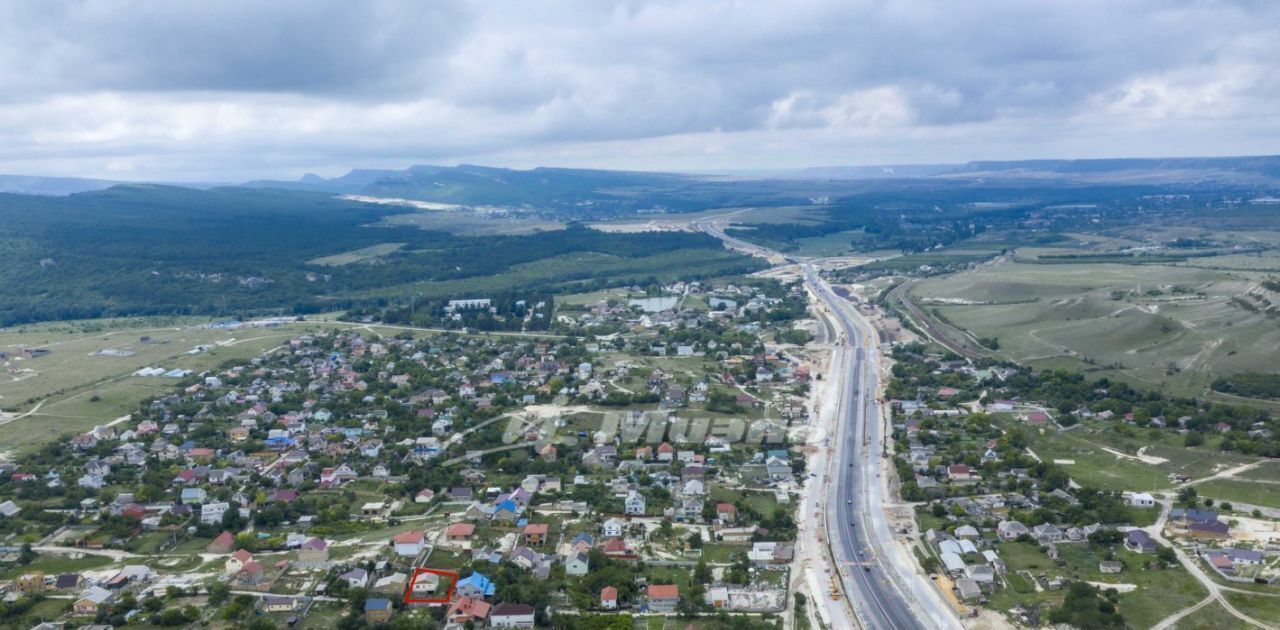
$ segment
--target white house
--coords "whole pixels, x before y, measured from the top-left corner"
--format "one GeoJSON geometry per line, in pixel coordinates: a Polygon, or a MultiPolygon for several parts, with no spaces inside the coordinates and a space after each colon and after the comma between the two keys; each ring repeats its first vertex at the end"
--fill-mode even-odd
{"type": "Polygon", "coordinates": [[[422,531],[408,531],[397,535],[393,539],[395,551],[399,556],[416,557],[421,552],[424,547],[424,535],[422,531]]]}
{"type": "Polygon", "coordinates": [[[206,503],[201,506],[201,522],[207,524],[212,524],[221,523],[225,513],[230,507],[229,503],[225,502],[214,502],[212,503],[206,503]]]}
{"type": "Polygon", "coordinates": [[[533,628],[535,623],[534,608],[528,604],[503,603],[493,607],[489,615],[489,628],[533,628]]]}
{"type": "Polygon", "coordinates": [[[589,559],[586,553],[579,552],[569,557],[565,563],[565,571],[566,575],[578,576],[585,575],[589,572],[589,559]]]}
{"type": "Polygon", "coordinates": [[[625,500],[624,509],[625,513],[629,515],[644,516],[646,509],[646,502],[644,496],[636,491],[631,490],[625,500]]]}
{"type": "Polygon", "coordinates": [[[1156,503],[1155,499],[1150,493],[1134,493],[1130,495],[1130,503],[1131,507],[1144,508],[1150,508],[1155,507],[1156,503]]]}
{"type": "Polygon", "coordinates": [[[625,527],[625,522],[617,517],[608,519],[603,523],[602,530],[603,536],[607,538],[618,537],[622,537],[625,527]]]}

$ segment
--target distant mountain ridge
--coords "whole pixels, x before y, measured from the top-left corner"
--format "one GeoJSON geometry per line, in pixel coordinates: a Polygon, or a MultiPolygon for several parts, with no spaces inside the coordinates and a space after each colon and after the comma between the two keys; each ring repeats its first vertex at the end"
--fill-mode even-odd
{"type": "MultiPolygon", "coordinates": [[[[309,173],[296,180],[252,180],[235,186],[254,189],[274,189],[401,198],[453,204],[552,207],[599,203],[624,205],[634,189],[655,187],[674,192],[724,177],[760,180],[804,181],[957,179],[1012,181],[1061,181],[1100,184],[1191,184],[1207,182],[1248,185],[1280,185],[1280,156],[998,160],[973,161],[962,164],[914,164],[816,167],[787,169],[710,171],[704,174],[541,167],[525,170],[463,164],[458,166],[416,165],[403,169],[355,169],[332,179],[309,173]]],[[[85,178],[0,175],[0,193],[63,195],[99,190],[130,182],[85,178]]],[[[189,188],[210,188],[217,184],[175,183],[189,188]]]]}

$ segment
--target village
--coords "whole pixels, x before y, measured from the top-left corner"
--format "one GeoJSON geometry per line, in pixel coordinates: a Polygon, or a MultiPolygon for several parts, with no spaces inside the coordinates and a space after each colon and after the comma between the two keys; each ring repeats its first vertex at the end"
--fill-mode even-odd
{"type": "MultiPolygon", "coordinates": [[[[787,611],[796,528],[791,500],[806,478],[803,448],[788,433],[808,423],[809,383],[813,377],[805,299],[798,287],[753,279],[754,285],[670,285],[657,296],[565,302],[556,312],[557,332],[496,335],[380,330],[375,323],[298,336],[253,359],[198,373],[139,371],[133,379],[164,375],[176,381],[174,392],[149,400],[125,421],[101,426],[8,463],[0,480],[0,544],[11,578],[0,584],[5,611],[39,611],[46,621],[183,623],[257,620],[279,625],[382,624],[400,618],[445,626],[533,627],[558,614],[704,615],[719,611],[769,615],[787,611]]],[[[450,305],[460,320],[468,310],[493,308],[488,300],[460,300],[450,305]]]]}
{"type": "MultiPolygon", "coordinates": [[[[1235,427],[1189,416],[1169,420],[1155,415],[1138,427],[1135,413],[1077,407],[1066,413],[1022,394],[1039,389],[1054,377],[1034,374],[1012,365],[970,361],[916,343],[896,345],[891,352],[895,363],[886,403],[893,413],[895,460],[902,496],[915,506],[917,556],[930,576],[961,614],[987,607],[1005,613],[1012,620],[1032,627],[1053,622],[1051,607],[1074,582],[1089,585],[1142,625],[1159,621],[1201,581],[1206,589],[1273,590],[1280,579],[1280,514],[1269,510],[1198,499],[1193,465],[1177,467],[1175,472],[1108,478],[1104,459],[1077,462],[1061,455],[1092,456],[1101,431],[1151,432],[1158,439],[1172,429],[1184,435],[1197,426],[1222,433],[1235,427]],[[1096,474],[1077,483],[1074,474],[1096,474]]],[[[1097,447],[1102,457],[1157,467],[1171,462],[1151,454],[1128,455],[1110,447],[1097,447]]],[[[1235,469],[1219,465],[1204,472],[1207,478],[1235,473],[1235,469]]]]}

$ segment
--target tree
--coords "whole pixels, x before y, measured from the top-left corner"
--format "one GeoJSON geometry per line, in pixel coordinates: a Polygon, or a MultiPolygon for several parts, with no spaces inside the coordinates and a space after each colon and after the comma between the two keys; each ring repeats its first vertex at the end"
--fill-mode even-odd
{"type": "Polygon", "coordinates": [[[1194,486],[1185,486],[1178,491],[1177,498],[1179,503],[1187,507],[1194,507],[1198,498],[1198,492],[1194,486]]]}
{"type": "Polygon", "coordinates": [[[226,602],[230,595],[230,588],[225,582],[216,582],[209,587],[208,603],[216,606],[226,602]]]}
{"type": "Polygon", "coordinates": [[[710,569],[704,560],[699,560],[693,572],[693,583],[708,584],[712,582],[713,577],[710,569]]]}

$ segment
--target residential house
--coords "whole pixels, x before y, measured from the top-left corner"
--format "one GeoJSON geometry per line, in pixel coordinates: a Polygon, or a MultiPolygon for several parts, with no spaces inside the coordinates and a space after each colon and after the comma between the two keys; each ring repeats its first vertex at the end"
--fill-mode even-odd
{"type": "Polygon", "coordinates": [[[1125,542],[1125,547],[1132,551],[1139,553],[1154,553],[1157,549],[1157,544],[1144,530],[1134,529],[1127,532],[1125,542]]]}
{"type": "Polygon", "coordinates": [[[503,603],[493,607],[489,615],[489,628],[534,628],[535,612],[533,607],[527,604],[511,603],[503,603]]]}
{"type": "Polygon", "coordinates": [[[455,591],[462,597],[468,597],[481,599],[493,596],[496,587],[489,578],[479,573],[474,573],[457,581],[455,585],[455,591]]]}
{"type": "Polygon", "coordinates": [[[1017,521],[1001,521],[997,527],[997,535],[1002,540],[1012,540],[1024,535],[1030,534],[1030,530],[1023,524],[1017,521]]]}
{"type": "Polygon", "coordinates": [[[526,544],[531,545],[539,545],[545,542],[549,529],[549,525],[544,523],[539,524],[529,524],[525,526],[522,532],[526,544]]]}
{"type": "Polygon", "coordinates": [[[672,584],[651,584],[647,586],[648,604],[649,610],[655,612],[663,612],[667,613],[674,612],[679,600],[679,592],[678,585],[672,584]]]}
{"type": "Polygon", "coordinates": [[[390,600],[383,598],[370,598],[365,601],[364,611],[366,623],[375,624],[381,624],[389,622],[393,613],[393,609],[390,600]]]}
{"type": "Polygon", "coordinates": [[[1064,533],[1062,529],[1053,524],[1043,524],[1035,526],[1032,530],[1032,535],[1040,542],[1058,542],[1064,539],[1064,533]]]}
{"type": "Polygon", "coordinates": [[[974,602],[979,600],[982,596],[981,588],[975,580],[965,577],[961,577],[955,582],[958,595],[961,600],[967,602],[974,602]]]}
{"type": "Polygon", "coordinates": [[[446,541],[452,543],[461,545],[469,542],[475,531],[475,525],[472,523],[455,523],[448,526],[445,531],[446,541]]]}
{"type": "Polygon", "coordinates": [[[253,560],[253,554],[246,550],[240,549],[230,555],[224,563],[224,569],[227,574],[235,574],[241,571],[245,564],[253,560]]]}
{"type": "Polygon", "coordinates": [[[1150,493],[1132,493],[1129,497],[1131,507],[1144,508],[1153,508],[1156,504],[1155,498],[1150,493]]]}
{"type": "Polygon", "coordinates": [[[635,490],[630,490],[626,498],[624,504],[624,511],[627,515],[644,516],[646,509],[646,502],[645,497],[635,490]]]}
{"type": "Polygon", "coordinates": [[[322,538],[318,537],[314,537],[303,543],[299,548],[297,555],[297,559],[300,566],[305,567],[319,567],[327,564],[329,556],[328,543],[322,538]]]}
{"type": "Polygon", "coordinates": [[[206,548],[207,552],[217,554],[222,554],[229,553],[234,546],[235,542],[234,535],[228,531],[224,531],[212,540],[206,548]]]}
{"type": "Polygon", "coordinates": [[[600,599],[600,607],[605,610],[616,610],[618,607],[618,592],[616,588],[611,586],[606,586],[601,590],[600,599]]]}
{"type": "Polygon", "coordinates": [[[606,538],[614,538],[623,536],[627,522],[615,517],[605,520],[602,526],[602,535],[606,538]]]}
{"type": "Polygon", "coordinates": [[[80,598],[73,603],[72,609],[73,615],[80,616],[95,616],[106,605],[110,603],[114,595],[110,590],[97,586],[93,586],[81,593],[80,598]]]}
{"type": "Polygon", "coordinates": [[[348,587],[353,589],[358,588],[366,588],[369,576],[367,571],[362,568],[355,568],[340,575],[339,579],[346,583],[348,587]]]}
{"type": "Polygon", "coordinates": [[[425,546],[424,535],[422,531],[414,530],[404,532],[394,536],[392,540],[396,554],[405,557],[415,557],[419,555],[425,546]]]}
{"type": "Polygon", "coordinates": [[[476,626],[482,626],[488,619],[492,606],[481,598],[463,596],[453,602],[446,613],[446,619],[448,623],[460,626],[470,623],[476,626]]]}
{"type": "Polygon", "coordinates": [[[565,560],[565,572],[567,575],[576,576],[586,575],[590,570],[588,554],[582,552],[576,552],[565,560]]]}

